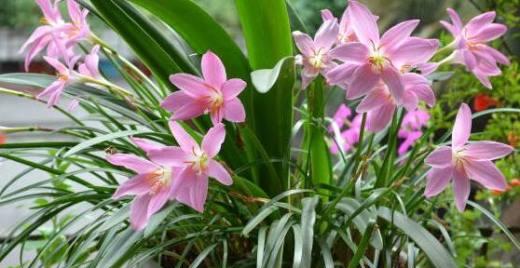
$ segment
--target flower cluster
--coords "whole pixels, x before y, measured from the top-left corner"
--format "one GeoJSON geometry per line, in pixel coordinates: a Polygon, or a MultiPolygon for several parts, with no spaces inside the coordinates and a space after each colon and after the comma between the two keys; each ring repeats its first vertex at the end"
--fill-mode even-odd
{"type": "MultiPolygon", "coordinates": [[[[472,19],[464,26],[458,14],[451,9],[447,10],[453,24],[441,21],[442,25],[448,29],[454,38],[452,43],[439,50],[439,40],[411,36],[413,32],[419,24],[419,20],[407,20],[392,27],[381,35],[377,23],[378,17],[370,12],[368,8],[355,0],[351,0],[339,22],[329,10],[322,11],[323,23],[313,38],[300,32],[293,32],[295,42],[301,54],[297,56],[297,63],[303,66],[302,75],[302,85],[304,89],[319,75],[323,76],[329,85],[340,87],[346,91],[346,99],[351,100],[362,98],[355,110],[357,114],[350,120],[353,113],[348,107],[342,104],[335,114],[329,131],[334,133],[335,141],[330,147],[332,153],[350,150],[359,140],[362,124],[362,114],[366,114],[366,131],[379,132],[387,127],[398,108],[403,108],[408,111],[403,120],[397,136],[403,140],[398,150],[399,154],[403,154],[423,135],[422,130],[429,120],[429,114],[418,107],[421,101],[431,108],[436,101],[431,82],[428,78],[440,65],[448,63],[462,64],[480,80],[484,86],[491,88],[489,77],[502,73],[496,63],[509,64],[507,57],[487,44],[505,33],[507,29],[504,25],[493,23],[495,12],[487,12],[472,19]],[[430,62],[439,51],[454,50],[449,56],[438,62],[430,62]]],[[[456,119],[451,147],[443,145],[428,156],[425,163],[432,167],[429,173],[425,193],[427,197],[435,196],[445,189],[449,181],[453,181],[457,209],[463,210],[470,191],[470,179],[478,182],[488,189],[497,190],[504,190],[506,186],[504,177],[491,161],[503,157],[512,152],[512,147],[500,143],[487,141],[467,144],[471,131],[471,112],[468,106],[463,104],[456,119]]]]}
{"type": "Polygon", "coordinates": [[[134,229],[139,230],[143,229],[152,215],[158,211],[170,200],[176,200],[191,207],[199,212],[203,212],[208,192],[208,178],[212,177],[224,185],[231,185],[233,181],[227,169],[219,162],[214,159],[218,154],[226,136],[226,130],[221,120],[225,119],[231,122],[245,122],[245,113],[244,108],[238,97],[241,91],[246,87],[246,83],[239,79],[227,79],[225,67],[217,55],[211,52],[203,54],[201,65],[203,79],[189,74],[175,74],[171,76],[171,82],[180,89],[169,96],[163,101],[161,106],[173,112],[170,123],[170,129],[176,141],[179,146],[161,146],[142,139],[133,138],[133,142],[145,152],[149,160],[129,154],[116,154],[108,156],[107,160],[113,164],[125,167],[138,174],[121,185],[114,195],[116,199],[127,195],[136,196],[131,207],[131,222],[134,229]],[[192,119],[208,112],[214,125],[203,138],[200,145],[191,137],[177,121],[192,119]]]}

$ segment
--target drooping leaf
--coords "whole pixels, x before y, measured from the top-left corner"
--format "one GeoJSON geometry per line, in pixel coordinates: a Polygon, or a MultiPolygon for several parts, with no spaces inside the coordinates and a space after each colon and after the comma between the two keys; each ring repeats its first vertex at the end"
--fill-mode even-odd
{"type": "Polygon", "coordinates": [[[254,86],[256,90],[260,93],[266,93],[270,91],[273,87],[280,77],[282,79],[287,79],[279,75],[286,75],[289,73],[286,68],[293,68],[294,62],[294,57],[285,57],[278,62],[272,69],[262,69],[251,72],[251,79],[254,86]]]}

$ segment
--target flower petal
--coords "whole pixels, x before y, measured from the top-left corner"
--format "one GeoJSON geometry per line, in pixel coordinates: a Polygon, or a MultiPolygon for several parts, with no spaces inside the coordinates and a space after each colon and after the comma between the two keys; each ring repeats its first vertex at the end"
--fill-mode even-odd
{"type": "Polygon", "coordinates": [[[348,43],[337,47],[330,51],[329,55],[333,58],[346,62],[363,63],[367,60],[369,55],[369,51],[368,47],[361,43],[355,42],[351,42],[353,43],[348,43]]]}
{"type": "Polygon", "coordinates": [[[436,98],[434,93],[432,89],[429,85],[419,85],[415,86],[411,89],[416,95],[419,99],[425,102],[428,106],[432,107],[434,106],[436,102],[436,98]]]}
{"type": "Polygon", "coordinates": [[[470,178],[478,182],[485,187],[491,190],[496,190],[503,191],[506,189],[507,185],[505,178],[501,171],[497,169],[494,163],[490,161],[477,161],[466,159],[464,166],[465,170],[470,178]]]}
{"type": "Polygon", "coordinates": [[[442,192],[446,188],[452,177],[453,169],[449,166],[442,168],[433,168],[428,172],[426,185],[424,195],[428,198],[435,196],[442,192]]]}
{"type": "Polygon", "coordinates": [[[452,148],[448,146],[443,146],[438,148],[428,155],[428,156],[425,160],[426,164],[437,168],[451,166],[452,164],[452,148]]]}
{"type": "Polygon", "coordinates": [[[378,45],[380,39],[379,31],[377,23],[377,19],[366,6],[356,1],[350,1],[347,9],[351,20],[351,24],[358,38],[362,43],[367,44],[373,44],[378,45]]]}
{"type": "Polygon", "coordinates": [[[174,121],[170,121],[169,125],[172,133],[175,139],[179,145],[182,149],[183,150],[188,153],[193,152],[194,149],[199,148],[199,146],[196,142],[184,129],[180,124],[174,121]]]}
{"type": "Polygon", "coordinates": [[[447,11],[451,20],[453,24],[454,29],[456,32],[457,33],[453,35],[455,35],[459,34],[463,27],[463,23],[460,17],[456,11],[450,8],[448,8],[447,11]]]}
{"type": "Polygon", "coordinates": [[[470,143],[465,146],[464,155],[469,158],[476,160],[495,160],[506,156],[513,152],[514,148],[506,144],[501,143],[492,141],[480,141],[478,142],[470,143]]]}
{"type": "Polygon", "coordinates": [[[462,52],[464,64],[470,71],[474,69],[475,68],[477,64],[477,60],[474,54],[468,49],[464,49],[460,52],[462,52]]]}
{"type": "Polygon", "coordinates": [[[392,66],[387,66],[387,68],[384,68],[381,73],[381,76],[383,80],[387,86],[391,94],[398,103],[400,103],[403,97],[404,93],[404,87],[403,83],[401,79],[401,73],[397,69],[392,66]]]}
{"type": "Polygon", "coordinates": [[[452,145],[454,149],[458,149],[466,144],[471,134],[472,120],[472,114],[470,109],[468,105],[464,103],[462,103],[459,109],[454,125],[452,133],[452,145]]]}
{"type": "Polygon", "coordinates": [[[453,189],[455,197],[455,201],[457,209],[461,212],[464,211],[466,204],[467,200],[468,200],[471,188],[470,181],[469,179],[463,171],[454,168],[453,173],[453,189]]]}
{"type": "Polygon", "coordinates": [[[204,114],[207,108],[205,104],[196,101],[192,101],[191,103],[186,104],[175,111],[174,111],[172,115],[171,120],[186,120],[194,118],[204,114]]]}
{"type": "Polygon", "coordinates": [[[246,82],[240,79],[231,79],[229,80],[228,80],[223,84],[221,89],[225,100],[230,100],[235,98],[244,90],[247,85],[246,82]]]}
{"type": "Polygon", "coordinates": [[[467,32],[467,35],[472,36],[473,34],[478,32],[486,26],[491,23],[492,23],[496,16],[496,12],[492,11],[488,12],[486,12],[477,16],[473,18],[467,23],[465,27],[467,32]]]}
{"type": "Polygon", "coordinates": [[[170,192],[168,188],[162,188],[159,192],[153,195],[151,195],[147,211],[147,217],[150,218],[164,206],[167,202],[168,201],[170,196],[169,197],[170,192]]]}
{"type": "Polygon", "coordinates": [[[201,213],[204,211],[204,206],[206,201],[208,190],[208,177],[206,176],[196,176],[195,180],[194,185],[190,190],[190,199],[192,208],[196,210],[201,213]]]}
{"type": "Polygon", "coordinates": [[[364,113],[374,109],[376,109],[388,103],[389,101],[389,97],[387,92],[384,87],[376,87],[376,88],[370,91],[363,99],[359,104],[356,109],[357,114],[358,113],[364,113]]]}
{"type": "Polygon", "coordinates": [[[392,47],[397,46],[408,38],[409,38],[411,34],[419,24],[420,20],[408,20],[400,23],[394,26],[388,30],[384,33],[381,39],[381,46],[385,48],[385,50],[392,49],[392,47]]]}
{"type": "Polygon", "coordinates": [[[209,177],[211,177],[215,179],[224,185],[230,185],[234,182],[233,181],[229,173],[223,165],[222,165],[218,162],[212,159],[210,159],[208,165],[208,173],[209,177]]]}
{"type": "Polygon", "coordinates": [[[324,21],[316,33],[314,40],[315,47],[327,51],[334,45],[337,39],[339,31],[339,27],[336,19],[324,21]]]}
{"type": "Polygon", "coordinates": [[[355,99],[367,94],[371,90],[379,83],[380,79],[380,75],[374,72],[370,64],[367,63],[357,68],[353,75],[353,80],[350,84],[347,91],[347,99],[355,99]]]}
{"type": "Polygon", "coordinates": [[[181,90],[174,92],[164,99],[162,103],[161,102],[161,107],[169,111],[174,113],[176,112],[182,107],[186,105],[190,105],[194,102],[193,98],[189,96],[181,90]]]}
{"type": "Polygon", "coordinates": [[[325,21],[330,20],[335,18],[332,12],[328,9],[324,9],[320,11],[321,16],[323,21],[325,21]]]}
{"type": "Polygon", "coordinates": [[[164,146],[161,145],[153,142],[149,140],[145,139],[132,137],[131,139],[133,143],[140,147],[144,152],[148,153],[154,150],[158,150],[163,148],[164,146]]]}
{"type": "Polygon", "coordinates": [[[386,104],[376,109],[372,110],[367,113],[367,123],[366,121],[367,130],[371,132],[378,132],[382,130],[387,127],[390,122],[395,110],[395,105],[391,104],[386,104]]]}
{"type": "Polygon", "coordinates": [[[139,231],[143,230],[146,226],[149,220],[148,213],[147,214],[148,209],[148,205],[150,201],[151,197],[150,195],[142,195],[144,196],[139,196],[135,198],[131,205],[131,209],[130,218],[131,225],[134,230],[139,231]]]}
{"type": "Polygon", "coordinates": [[[124,196],[136,195],[138,196],[146,194],[150,191],[150,186],[148,182],[147,183],[147,178],[148,174],[139,174],[121,184],[114,193],[112,197],[114,199],[118,199],[124,196]]]}
{"type": "Polygon", "coordinates": [[[161,167],[155,164],[148,160],[139,157],[135,155],[127,154],[115,154],[109,155],[105,159],[113,165],[122,166],[135,172],[138,174],[145,174],[153,172],[161,167]]]}
{"type": "Polygon", "coordinates": [[[158,150],[150,151],[148,155],[149,158],[156,163],[157,163],[164,167],[179,167],[184,166],[187,159],[188,158],[186,152],[182,148],[173,146],[169,146],[167,147],[163,147],[158,150]]]}
{"type": "Polygon", "coordinates": [[[469,37],[471,41],[480,42],[488,42],[496,39],[503,35],[507,32],[507,28],[505,25],[494,23],[493,23],[484,27],[477,33],[473,36],[469,37]]]}
{"type": "Polygon", "coordinates": [[[203,56],[201,62],[201,67],[204,79],[207,83],[216,88],[220,88],[227,79],[226,70],[224,65],[221,60],[217,55],[210,51],[207,51],[203,56]]]}
{"type": "Polygon", "coordinates": [[[202,143],[202,148],[204,152],[208,155],[208,157],[212,158],[216,156],[220,150],[226,136],[226,132],[224,124],[220,123],[209,129],[207,133],[204,137],[202,143]]]}
{"type": "Polygon", "coordinates": [[[229,100],[225,102],[224,107],[224,118],[229,121],[232,122],[236,123],[240,123],[244,122],[246,118],[246,114],[245,109],[241,101],[237,98],[234,99],[230,100],[229,100]]]}
{"type": "Polygon", "coordinates": [[[351,81],[351,79],[355,72],[359,66],[360,65],[349,63],[344,63],[335,67],[329,71],[328,71],[326,75],[327,83],[334,85],[346,83],[347,81],[351,81]]]}
{"type": "Polygon", "coordinates": [[[188,74],[183,73],[179,73],[170,76],[170,82],[189,96],[193,98],[198,98],[202,97],[207,96],[211,89],[208,86],[201,78],[188,74]]]}
{"type": "Polygon", "coordinates": [[[437,50],[439,46],[439,41],[434,39],[427,39],[414,37],[410,37],[406,41],[399,43],[399,45],[394,46],[385,51],[390,58],[392,63],[395,67],[399,68],[404,65],[411,65],[413,66],[421,63],[425,63],[431,59],[437,50]]]}
{"type": "Polygon", "coordinates": [[[299,31],[295,31],[294,33],[293,31],[293,37],[296,45],[299,50],[303,55],[308,56],[313,54],[314,52],[314,42],[311,37],[306,34],[299,31]]]}

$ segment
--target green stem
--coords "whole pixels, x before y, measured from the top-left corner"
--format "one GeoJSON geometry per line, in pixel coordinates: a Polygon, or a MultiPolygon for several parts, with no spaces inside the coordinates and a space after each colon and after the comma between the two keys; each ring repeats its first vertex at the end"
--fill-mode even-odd
{"type": "Polygon", "coordinates": [[[308,150],[308,162],[310,166],[310,176],[312,184],[315,186],[319,184],[330,184],[332,177],[332,169],[328,147],[325,140],[326,130],[323,125],[325,113],[325,105],[324,82],[322,78],[317,78],[307,90],[307,100],[308,116],[306,126],[304,130],[304,139],[306,147],[308,150]]]}

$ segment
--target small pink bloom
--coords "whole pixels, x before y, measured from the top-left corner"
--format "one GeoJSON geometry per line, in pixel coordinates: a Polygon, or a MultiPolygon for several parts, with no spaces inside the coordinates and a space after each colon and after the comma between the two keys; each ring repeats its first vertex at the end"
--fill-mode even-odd
{"type": "Polygon", "coordinates": [[[338,34],[338,24],[336,19],[332,19],[324,22],[318,30],[314,38],[314,40],[308,35],[298,31],[293,32],[293,37],[298,48],[301,54],[296,57],[297,64],[303,65],[302,78],[302,88],[305,89],[310,83],[313,80],[320,74],[325,75],[328,71],[335,66],[335,64],[329,54],[330,51],[336,42],[338,34]]]}
{"type": "Polygon", "coordinates": [[[330,83],[348,87],[347,94],[347,99],[354,99],[365,95],[382,82],[388,87],[394,97],[399,101],[404,97],[404,86],[402,75],[426,63],[433,55],[437,49],[439,44],[438,40],[409,37],[418,24],[420,20],[411,20],[405,21],[391,28],[380,37],[377,21],[377,17],[373,15],[367,7],[356,1],[351,0],[348,5],[347,11],[352,27],[359,41],[345,44],[334,48],[329,54],[333,58],[344,62],[326,74],[330,83]]]}
{"type": "Polygon", "coordinates": [[[107,161],[115,165],[124,167],[133,171],[137,174],[129,180],[120,185],[114,194],[112,199],[118,199],[124,196],[135,196],[131,206],[131,212],[130,219],[132,227],[136,230],[142,230],[147,224],[152,215],[159,211],[172,197],[172,190],[174,174],[178,174],[178,169],[162,161],[162,158],[154,159],[152,153],[156,150],[162,149],[162,147],[143,139],[134,138],[133,140],[142,150],[146,152],[150,160],[129,154],[116,154],[107,156],[107,161]]]}
{"type": "Polygon", "coordinates": [[[48,98],[47,103],[49,108],[57,104],[61,95],[65,89],[65,87],[69,85],[75,81],[75,73],[73,69],[74,65],[77,61],[77,58],[70,63],[73,65],[66,66],[56,59],[48,57],[44,57],[45,61],[51,65],[55,69],[57,73],[57,80],[52,83],[39,94],[37,98],[41,100],[48,98]]]}
{"type": "Polygon", "coordinates": [[[219,57],[210,51],[203,55],[201,65],[203,79],[189,74],[175,74],[170,77],[170,82],[181,90],[173,93],[164,100],[161,106],[173,113],[171,120],[184,120],[191,119],[206,113],[209,113],[214,126],[222,121],[222,119],[237,123],[245,121],[246,114],[243,105],[237,96],[246,88],[246,83],[240,79],[233,79],[227,80],[226,70],[219,57]]]}
{"type": "MultiPolygon", "coordinates": [[[[339,149],[338,144],[344,152],[347,152],[353,148],[353,146],[359,142],[359,137],[362,119],[362,115],[358,114],[350,122],[349,117],[351,116],[351,112],[349,108],[343,104],[342,104],[337,111],[334,116],[333,120],[340,132],[336,135],[335,139],[330,145],[330,149],[331,153],[335,154],[339,153],[339,149]],[[344,125],[347,128],[343,129],[344,125]]],[[[329,132],[334,132],[334,127],[329,128],[329,132]]]]}
{"type": "Polygon", "coordinates": [[[83,63],[79,65],[78,70],[78,72],[82,75],[94,78],[98,78],[100,77],[99,68],[98,70],[99,64],[99,55],[98,55],[100,47],[97,45],[92,48],[92,49],[90,53],[86,56],[83,63]]]}
{"type": "Polygon", "coordinates": [[[452,146],[442,146],[435,150],[426,158],[425,163],[432,167],[428,174],[426,188],[424,194],[427,197],[435,196],[444,190],[450,181],[452,180],[455,197],[456,205],[459,211],[463,211],[470,193],[470,180],[474,180],[486,188],[492,190],[504,191],[507,185],[504,176],[496,167],[492,161],[503,157],[509,154],[513,151],[512,147],[508,145],[491,141],[481,141],[468,143],[471,132],[472,118],[471,110],[467,104],[462,104],[457,115],[452,134],[452,146]]]}
{"type": "Polygon", "coordinates": [[[224,185],[231,185],[233,182],[231,176],[223,165],[214,159],[218,153],[225,138],[225,128],[223,124],[219,123],[212,127],[204,137],[201,146],[176,122],[171,121],[170,126],[172,133],[180,147],[168,147],[153,152],[150,157],[179,168],[180,172],[173,183],[171,191],[173,196],[179,201],[191,207],[200,212],[203,212],[208,190],[208,177],[214,178],[224,185]]]}
{"type": "Polygon", "coordinates": [[[454,43],[456,48],[453,54],[454,62],[465,65],[480,81],[484,85],[489,88],[493,88],[488,78],[492,76],[497,76],[501,74],[501,70],[498,68],[497,63],[506,64],[510,63],[507,57],[497,50],[487,45],[487,43],[500,37],[508,30],[504,24],[492,23],[496,16],[494,11],[484,13],[473,18],[464,26],[458,14],[452,9],[448,9],[448,13],[453,24],[441,20],[441,24],[454,36],[454,43]]]}
{"type": "Polygon", "coordinates": [[[421,109],[415,109],[417,110],[407,112],[403,119],[401,127],[398,133],[398,137],[404,139],[400,145],[397,152],[401,155],[407,152],[413,145],[422,135],[422,128],[427,125],[430,118],[430,115],[425,111],[421,109]]]}
{"type": "MultiPolygon", "coordinates": [[[[337,38],[337,44],[339,45],[351,42],[354,42],[359,41],[358,40],[354,31],[352,27],[351,26],[350,18],[347,11],[345,11],[342,16],[339,22],[339,26],[337,38]]],[[[322,18],[324,22],[328,21],[329,20],[334,20],[336,19],[330,10],[326,9],[325,9],[321,11],[322,18]]]]}

